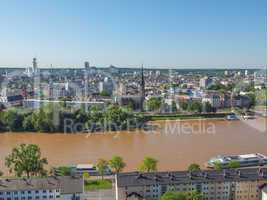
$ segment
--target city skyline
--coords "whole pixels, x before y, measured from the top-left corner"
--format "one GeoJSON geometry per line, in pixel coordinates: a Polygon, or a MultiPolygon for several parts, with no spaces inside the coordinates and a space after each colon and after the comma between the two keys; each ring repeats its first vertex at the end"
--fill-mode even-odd
{"type": "Polygon", "coordinates": [[[226,68],[267,67],[267,28],[265,24],[267,19],[264,9],[267,3],[263,1],[252,2],[248,1],[225,1],[221,2],[205,1],[200,3],[196,1],[134,1],[74,1],[52,1],[38,2],[30,0],[26,2],[14,1],[0,3],[0,15],[1,29],[0,67],[25,67],[30,66],[32,57],[37,57],[40,67],[58,66],[65,67],[82,67],[84,61],[88,60],[92,66],[105,67],[112,65],[120,67],[133,67],[140,66],[143,62],[145,67],[196,68],[203,67],[226,68]]]}

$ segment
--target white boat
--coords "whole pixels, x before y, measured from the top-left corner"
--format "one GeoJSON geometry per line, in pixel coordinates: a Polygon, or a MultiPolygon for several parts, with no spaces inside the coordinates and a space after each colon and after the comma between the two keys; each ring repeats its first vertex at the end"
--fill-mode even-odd
{"type": "Polygon", "coordinates": [[[255,154],[234,155],[220,155],[210,159],[207,164],[209,168],[214,168],[216,163],[220,163],[221,164],[223,168],[227,168],[229,163],[232,161],[237,161],[240,163],[240,167],[260,166],[267,165],[267,156],[264,155],[259,153],[255,153],[255,154]]]}

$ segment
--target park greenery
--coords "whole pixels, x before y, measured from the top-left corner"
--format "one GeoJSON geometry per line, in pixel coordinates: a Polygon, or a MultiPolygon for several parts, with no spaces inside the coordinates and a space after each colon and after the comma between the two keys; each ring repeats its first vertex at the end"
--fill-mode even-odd
{"type": "Polygon", "coordinates": [[[4,112],[0,112],[0,131],[7,131],[14,132],[18,131],[39,132],[45,132],[49,133],[58,132],[89,132],[104,131],[125,130],[128,128],[138,128],[142,126],[144,121],[142,114],[137,114],[126,108],[115,105],[109,105],[106,109],[102,109],[98,107],[91,107],[88,111],[83,107],[79,109],[74,110],[70,110],[59,104],[46,104],[39,108],[40,109],[30,110],[10,109],[4,112]]]}
{"type": "Polygon", "coordinates": [[[112,187],[112,181],[110,180],[105,179],[103,180],[85,180],[84,183],[84,187],[86,191],[100,190],[103,189],[111,189],[112,187]]]}
{"type": "Polygon", "coordinates": [[[165,193],[164,193],[160,199],[161,200],[201,200],[203,199],[203,195],[200,193],[195,191],[191,192],[180,192],[170,191],[165,193]]]}

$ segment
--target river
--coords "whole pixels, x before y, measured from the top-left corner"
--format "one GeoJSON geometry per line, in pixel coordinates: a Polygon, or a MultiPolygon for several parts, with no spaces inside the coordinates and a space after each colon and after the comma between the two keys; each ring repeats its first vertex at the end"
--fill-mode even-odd
{"type": "Polygon", "coordinates": [[[267,142],[266,119],[259,118],[255,120],[241,121],[229,121],[201,120],[178,122],[180,121],[158,121],[151,123],[152,127],[150,131],[143,131],[139,130],[133,131],[124,131],[113,133],[97,134],[93,135],[81,134],[52,134],[30,133],[10,133],[0,134],[0,170],[7,172],[4,163],[5,158],[11,151],[11,149],[21,143],[29,143],[38,144],[42,151],[42,155],[48,159],[49,166],[72,165],[80,163],[94,163],[100,158],[109,159],[114,155],[118,155],[122,156],[127,164],[126,171],[136,170],[142,159],[146,156],[151,156],[159,160],[158,167],[159,170],[179,170],[186,169],[190,163],[199,163],[203,168],[205,163],[209,158],[221,154],[262,153],[267,155],[267,142]]]}

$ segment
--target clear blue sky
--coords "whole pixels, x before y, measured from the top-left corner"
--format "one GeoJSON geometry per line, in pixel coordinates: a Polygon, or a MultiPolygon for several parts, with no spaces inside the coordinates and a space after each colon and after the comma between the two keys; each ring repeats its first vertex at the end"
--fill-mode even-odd
{"type": "Polygon", "coordinates": [[[0,5],[0,66],[24,66],[30,64],[32,57],[36,56],[41,66],[46,66],[51,64],[65,66],[81,66],[86,59],[95,66],[107,66],[111,64],[122,67],[139,65],[143,63],[148,66],[190,67],[194,66],[211,67],[230,67],[267,66],[267,0],[261,0],[123,0],[17,0],[1,0],[0,5]]]}

